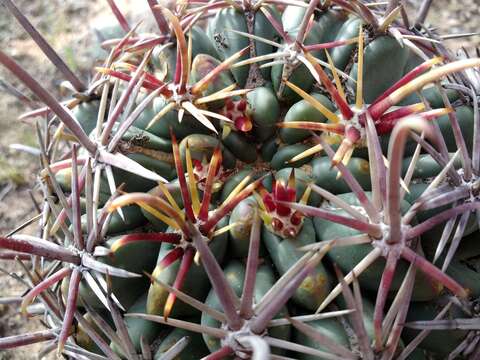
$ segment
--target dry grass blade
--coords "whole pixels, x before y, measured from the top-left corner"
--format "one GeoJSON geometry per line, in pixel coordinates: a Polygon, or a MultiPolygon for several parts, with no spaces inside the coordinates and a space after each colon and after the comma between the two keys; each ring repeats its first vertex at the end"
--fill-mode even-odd
{"type": "Polygon", "coordinates": [[[43,36],[39,33],[22,12],[16,6],[11,0],[1,0],[1,2],[11,13],[28,33],[38,46],[50,60],[67,79],[78,92],[82,92],[86,90],[86,86],[81,81],[72,71],[61,58],[58,54],[48,43],[43,36]]]}
{"type": "Polygon", "coordinates": [[[168,34],[169,30],[168,24],[165,18],[160,10],[157,6],[158,6],[157,0],[147,0],[149,6],[157,24],[161,33],[164,34],[168,34]]]}
{"type": "Polygon", "coordinates": [[[14,235],[8,238],[0,237],[0,247],[2,248],[44,257],[48,259],[64,261],[70,263],[78,265],[81,260],[79,256],[72,251],[68,249],[40,238],[28,235],[14,235]]]}
{"type": "Polygon", "coordinates": [[[22,346],[28,345],[55,339],[57,337],[57,333],[60,329],[49,329],[31,333],[11,336],[7,337],[0,338],[0,350],[5,350],[22,346]]]}
{"type": "Polygon", "coordinates": [[[0,50],[0,63],[4,66],[22,82],[41,100],[51,109],[72,133],[74,134],[77,139],[85,148],[90,154],[95,154],[97,147],[88,137],[69,111],[65,108],[46,90],[21,67],[15,61],[0,50]]]}
{"type": "Polygon", "coordinates": [[[115,0],[107,0],[107,2],[118,22],[124,31],[127,33],[130,31],[130,27],[127,20],[121,12],[116,3],[115,0]]]}

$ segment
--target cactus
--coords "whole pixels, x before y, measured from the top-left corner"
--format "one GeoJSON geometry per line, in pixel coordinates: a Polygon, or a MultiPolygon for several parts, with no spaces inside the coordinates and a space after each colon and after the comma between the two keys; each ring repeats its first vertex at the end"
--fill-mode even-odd
{"type": "Polygon", "coordinates": [[[42,314],[46,330],[0,338],[1,350],[45,341],[45,350],[73,358],[112,359],[338,359],[479,358],[478,326],[479,269],[477,265],[480,200],[480,60],[463,51],[457,57],[444,47],[440,38],[424,22],[431,1],[425,1],[413,28],[400,2],[294,0],[166,2],[148,1],[155,33],[133,28],[114,0],[107,1],[118,21],[101,38],[107,52],[88,85],[76,76],[11,0],[1,1],[70,84],[71,97],[61,103],[1,49],[0,62],[46,105],[22,117],[55,116],[47,125],[39,120],[37,128],[41,165],[37,186],[44,199],[42,215],[27,222],[39,222],[38,236],[20,235],[21,227],[0,238],[0,258],[19,261],[30,288],[24,295],[1,299],[1,303],[17,304],[24,317],[42,314]]]}

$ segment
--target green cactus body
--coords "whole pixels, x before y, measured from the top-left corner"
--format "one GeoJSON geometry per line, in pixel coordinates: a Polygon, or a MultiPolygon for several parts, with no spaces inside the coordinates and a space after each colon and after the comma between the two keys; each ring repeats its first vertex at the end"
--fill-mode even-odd
{"type": "MultiPolygon", "coordinates": [[[[413,172],[412,179],[425,179],[433,177],[439,174],[443,167],[438,164],[429,154],[421,154],[418,158],[413,172]]],[[[404,177],[413,158],[411,157],[406,157],[403,161],[402,168],[402,173],[404,177]]],[[[454,167],[457,169],[461,167],[461,161],[460,157],[457,157],[454,163],[454,167]]],[[[450,158],[454,155],[450,153],[450,158]]]]}
{"type": "MultiPolygon", "coordinates": [[[[85,327],[79,324],[76,330],[74,337],[77,344],[88,351],[92,352],[96,354],[102,354],[101,350],[88,334],[85,329],[85,327]]],[[[93,319],[90,313],[84,313],[83,318],[98,334],[102,334],[101,337],[104,341],[108,342],[108,340],[102,333],[101,329],[97,325],[93,319]]],[[[109,317],[105,311],[98,310],[98,311],[104,320],[110,320],[109,317]]]]}
{"type": "MultiPolygon", "coordinates": [[[[391,136],[390,135],[392,134],[389,133],[378,137],[380,138],[379,139],[383,154],[387,154],[388,153],[388,149],[391,136]]],[[[412,139],[408,139],[406,143],[404,152],[404,156],[412,156],[414,153],[417,146],[417,143],[412,139]]],[[[360,157],[367,157],[367,156],[366,152],[365,155],[360,157]]],[[[362,149],[367,150],[367,147],[362,149]]]]}
{"type": "Polygon", "coordinates": [[[165,47],[158,45],[153,49],[151,62],[153,66],[155,75],[162,81],[172,81],[176,68],[176,47],[165,47]]]}
{"type": "MultiPolygon", "coordinates": [[[[467,330],[434,330],[429,333],[425,339],[421,342],[420,346],[424,349],[431,351],[442,358],[446,358],[461,342],[467,334],[467,330]]],[[[428,302],[414,302],[410,306],[406,321],[411,321],[432,320],[440,311],[445,304],[445,301],[440,300],[428,302]]],[[[465,317],[463,313],[458,307],[454,305],[448,311],[444,319],[453,319],[465,317]]],[[[411,341],[418,334],[418,330],[416,330],[405,328],[403,332],[403,336],[406,342],[411,341]]]]}
{"type": "Polygon", "coordinates": [[[254,218],[255,212],[258,207],[257,203],[254,197],[249,197],[238,204],[233,210],[229,220],[229,225],[238,224],[229,230],[230,233],[229,252],[234,258],[246,258],[248,254],[250,235],[252,225],[254,218]]]}
{"type": "MultiPolygon", "coordinates": [[[[124,221],[118,212],[113,213],[109,222],[107,230],[105,235],[113,235],[122,233],[139,227],[145,224],[146,220],[141,211],[139,207],[135,205],[131,205],[122,208],[123,214],[125,219],[124,221]]],[[[86,232],[87,228],[87,223],[86,214],[81,216],[82,232],[86,232]]]]}
{"type": "MultiPolygon", "coordinates": [[[[337,31],[341,29],[340,27],[344,20],[341,14],[334,11],[328,11],[321,14],[317,20],[313,22],[306,35],[304,45],[319,44],[332,41],[337,31]]],[[[306,9],[301,7],[293,6],[287,6],[282,15],[282,23],[285,32],[293,39],[297,36],[301,22],[305,14],[306,9]]],[[[282,76],[284,69],[284,65],[273,65],[271,74],[272,82],[275,90],[279,96],[279,98],[287,103],[292,103],[301,99],[294,91],[287,87],[283,87],[283,90],[279,89],[283,82],[282,76]]],[[[286,80],[300,87],[305,91],[310,91],[314,81],[308,69],[302,63],[298,63],[291,65],[294,69],[290,77],[286,80]]],[[[325,54],[321,51],[313,51],[311,54],[325,61],[325,54]]]]}
{"type": "Polygon", "coordinates": [[[95,35],[97,41],[89,52],[91,57],[96,60],[104,59],[109,54],[106,50],[101,47],[101,43],[107,40],[117,38],[121,38],[125,36],[125,32],[118,23],[111,23],[107,18],[103,17],[93,25],[93,31],[95,35]]]}
{"type": "MultiPolygon", "coordinates": [[[[345,16],[342,12],[333,10],[328,10],[321,13],[315,21],[315,23],[312,27],[313,31],[319,34],[318,44],[333,41],[345,21],[345,16]]],[[[292,6],[287,6],[282,15],[282,22],[284,31],[291,37],[296,37],[300,26],[306,11],[305,8],[291,5],[292,6]]],[[[309,34],[308,32],[306,43],[307,44],[310,39],[308,38],[309,34]]],[[[318,55],[322,52],[314,52],[314,54],[318,55]]],[[[324,56],[322,53],[322,60],[324,56]]]]}
{"type": "MultiPolygon", "coordinates": [[[[269,40],[275,40],[276,31],[266,17],[261,11],[257,11],[255,14],[253,34],[259,37],[269,40]]],[[[258,56],[269,54],[274,51],[274,47],[271,45],[261,41],[254,41],[255,47],[255,54],[258,56]]],[[[267,5],[266,7],[271,14],[277,19],[280,19],[280,16],[278,12],[275,7],[269,6],[267,5]]],[[[270,80],[270,71],[267,67],[262,69],[260,69],[262,76],[265,80],[270,80]]],[[[267,62],[266,60],[258,63],[260,65],[261,65],[267,62]]]]}
{"type": "MultiPolygon", "coordinates": [[[[302,98],[294,92],[294,91],[287,87],[283,87],[283,91],[279,94],[280,88],[282,84],[282,74],[284,69],[284,65],[277,65],[279,64],[272,66],[271,75],[272,82],[273,86],[278,98],[285,103],[290,104],[298,101],[302,98]]],[[[295,85],[300,86],[307,91],[311,91],[310,90],[313,84],[314,80],[309,71],[303,64],[299,64],[295,69],[288,79],[289,82],[295,85]]]]}
{"type": "MultiPolygon", "coordinates": [[[[140,318],[132,317],[126,317],[125,322],[129,336],[134,346],[137,353],[141,353],[141,344],[142,338],[145,343],[151,345],[162,329],[160,324],[140,318]]],[[[128,309],[127,313],[146,313],[146,303],[147,299],[145,293],[128,309]]],[[[119,344],[112,342],[110,347],[118,354],[125,358],[126,357],[124,351],[119,346],[119,344]]]]}
{"type": "Polygon", "coordinates": [[[222,162],[223,167],[230,169],[235,167],[236,161],[234,155],[225,147],[222,144],[218,139],[212,136],[199,134],[192,134],[181,141],[179,147],[183,164],[186,166],[186,149],[187,141],[191,154],[192,160],[196,160],[201,161],[205,159],[209,161],[216,147],[220,146],[222,150],[223,161],[222,162]]]}
{"type": "MultiPolygon", "coordinates": [[[[331,261],[339,266],[343,272],[347,273],[373,249],[370,243],[343,247],[334,247],[328,252],[327,256],[331,261]]],[[[323,220],[319,218],[315,218],[313,222],[315,227],[316,234],[320,242],[360,234],[359,232],[348,227],[323,220]]],[[[442,288],[438,283],[429,280],[420,272],[416,277],[414,291],[412,297],[415,301],[428,301],[438,296],[442,288]]],[[[380,282],[385,263],[383,258],[376,261],[359,276],[359,283],[366,289],[376,291],[380,282]]],[[[405,276],[408,267],[408,263],[401,261],[397,267],[392,285],[391,291],[397,290],[405,276]]],[[[358,201],[353,193],[339,194],[338,196],[348,203],[353,205],[358,204],[358,201]]],[[[335,208],[330,205],[331,210],[339,215],[348,216],[345,211],[335,208]]],[[[410,206],[409,202],[403,201],[401,205],[402,212],[405,212],[410,206]]]]}
{"type": "MultiPolygon", "coordinates": [[[[128,154],[128,157],[150,170],[154,172],[168,180],[173,180],[176,176],[171,157],[163,153],[155,152],[151,152],[147,150],[142,150],[142,152],[128,154]]],[[[125,172],[125,181],[124,181],[131,192],[136,191],[145,191],[155,186],[155,182],[142,179],[141,177],[125,172]],[[136,180],[131,179],[132,177],[136,180]]],[[[115,183],[122,184],[122,177],[115,183]]],[[[114,169],[114,177],[116,175],[114,169]]],[[[124,173],[121,169],[120,172],[124,173]]]]}
{"type": "MultiPolygon", "coordinates": [[[[472,151],[473,139],[472,135],[474,130],[474,114],[473,109],[469,106],[460,106],[455,109],[455,113],[457,117],[459,125],[465,141],[469,154],[472,151]]],[[[444,115],[436,120],[439,126],[446,143],[447,147],[450,152],[453,152],[457,150],[457,147],[452,127],[448,115],[444,115]]]]}
{"type": "Polygon", "coordinates": [[[293,157],[309,149],[311,147],[305,144],[297,143],[299,144],[287,145],[279,148],[277,152],[273,156],[270,162],[271,167],[275,170],[279,170],[286,167],[300,167],[308,163],[312,159],[312,155],[297,161],[291,162],[290,161],[293,157]]]}
{"type": "MultiPolygon", "coordinates": [[[[326,117],[308,102],[305,100],[301,100],[291,106],[285,116],[284,121],[285,123],[298,121],[321,122],[325,122],[327,121],[326,117]]],[[[294,144],[310,137],[311,133],[306,130],[284,128],[280,128],[279,135],[283,141],[288,144],[294,144]]],[[[327,108],[332,111],[335,111],[335,108],[331,101],[325,96],[321,94],[313,93],[311,95],[318,101],[327,108]]]]}
{"type": "MultiPolygon", "coordinates": [[[[329,9],[321,13],[317,21],[318,26],[321,37],[320,42],[323,43],[334,41],[343,25],[347,21],[347,17],[344,12],[331,9],[329,9]]],[[[325,58],[325,54],[321,54],[321,59],[325,58]]]]}
{"type": "MultiPolygon", "coordinates": [[[[336,168],[331,168],[331,161],[325,157],[317,157],[312,162],[312,174],[315,184],[335,194],[339,194],[346,193],[351,191],[348,185],[341,177],[337,178],[339,173],[336,168]]],[[[370,170],[368,161],[363,159],[354,157],[350,159],[347,167],[352,174],[360,184],[364,190],[370,191],[371,187],[370,170]]]]}
{"type": "MultiPolygon", "coordinates": [[[[351,59],[353,53],[356,47],[356,44],[349,44],[341,47],[337,47],[331,50],[331,56],[334,66],[338,69],[344,71],[351,59]]],[[[351,16],[348,20],[344,22],[342,26],[338,31],[335,41],[343,40],[347,40],[353,38],[358,37],[359,32],[359,28],[363,22],[359,18],[351,16]]]]}
{"type": "MultiPolygon", "coordinates": [[[[155,125],[150,128],[146,128],[148,124],[152,119],[153,117],[149,119],[145,117],[146,124],[145,125],[145,129],[162,138],[170,138],[170,129],[172,130],[176,137],[181,139],[191,134],[205,134],[210,131],[191,116],[185,113],[181,123],[178,120],[178,111],[174,109],[166,113],[155,125]]],[[[156,97],[153,102],[153,111],[154,115],[161,111],[168,103],[168,100],[162,97],[156,97]]],[[[136,122],[135,125],[142,129],[144,127],[136,122]]]]}
{"type": "MultiPolygon", "coordinates": [[[[70,192],[71,190],[72,168],[66,168],[62,169],[55,173],[55,178],[57,182],[60,186],[62,190],[66,192],[70,192]]],[[[102,178],[101,181],[99,195],[99,205],[104,205],[111,195],[109,189],[108,184],[105,178],[102,178]]],[[[84,192],[84,190],[81,195],[83,200],[84,192]]]]}
{"type": "MultiPolygon", "coordinates": [[[[106,19],[96,30],[98,40],[88,52],[97,57],[95,66],[75,75],[76,59],[69,46],[65,64],[45,42],[13,0],[0,0],[56,67],[62,79],[34,76],[8,55],[13,49],[0,49],[0,63],[32,97],[30,101],[6,84],[4,88],[35,109],[20,117],[37,121],[38,146],[11,146],[39,157],[41,169],[31,193],[39,214],[22,220],[22,225],[0,237],[0,261],[15,260],[23,272],[11,277],[22,281],[22,293],[0,297],[0,304],[18,305],[26,319],[41,315],[45,331],[0,337],[0,350],[47,341],[44,352],[57,346],[57,356],[98,359],[161,360],[169,350],[182,352],[167,359],[312,359],[316,349],[325,352],[325,358],[370,358],[363,345],[370,346],[375,359],[397,359],[419,330],[431,326],[412,322],[433,320],[450,300],[446,330],[432,330],[407,359],[414,360],[453,358],[452,350],[462,358],[480,358],[480,331],[464,324],[480,319],[480,209],[479,55],[466,50],[454,55],[442,42],[450,37],[431,33],[423,18],[432,1],[424,1],[413,23],[396,1],[375,4],[370,0],[296,0],[148,1],[148,20],[137,26],[137,14],[124,14],[114,0],[108,0],[118,24],[106,19]],[[347,288],[332,276],[334,269],[344,274],[355,298],[354,313],[312,315],[317,310],[329,312],[352,306],[347,288]],[[352,353],[347,354],[294,323],[289,313],[352,353]],[[462,139],[455,139],[453,116],[458,119],[462,139]],[[416,279],[401,288],[408,272],[416,279]],[[361,318],[369,345],[362,341],[361,318]],[[451,170],[444,164],[457,153],[451,170]],[[23,229],[36,223],[38,233],[23,229]],[[62,92],[51,89],[61,82],[62,92]]],[[[11,196],[7,187],[0,196],[11,196]]]]}
{"type": "Polygon", "coordinates": [[[226,137],[222,139],[222,142],[228,150],[230,150],[236,158],[246,163],[251,163],[257,161],[257,154],[256,145],[250,141],[238,132],[231,131],[226,137]]]}
{"type": "MultiPolygon", "coordinates": [[[[173,180],[176,174],[171,159],[171,155],[146,148],[137,148],[133,150],[141,152],[129,153],[127,157],[137,162],[146,168],[154,172],[168,180],[173,180]]],[[[116,187],[124,183],[123,191],[130,192],[147,191],[155,186],[156,182],[117,168],[112,169],[116,187]]],[[[56,175],[56,179],[64,190],[71,191],[71,169],[67,168],[59,171],[56,175]]],[[[106,200],[110,197],[111,193],[110,187],[106,176],[102,174],[100,186],[100,193],[102,194],[100,204],[104,204],[106,200]]]]}
{"type": "MultiPolygon", "coordinates": [[[[439,224],[422,235],[422,247],[424,251],[433,256],[434,253],[442,234],[445,224],[439,224]]],[[[410,203],[414,203],[425,191],[429,184],[428,180],[418,180],[409,185],[409,192],[405,196],[405,200],[410,203]]],[[[439,213],[448,209],[448,205],[437,207],[437,208],[421,211],[416,214],[417,221],[421,223],[426,220],[439,213]]]]}
{"type": "MultiPolygon", "coordinates": [[[[282,14],[282,23],[284,31],[292,37],[296,36],[300,24],[305,13],[305,9],[295,6],[287,6],[282,14]]],[[[282,79],[282,75],[284,67],[283,65],[274,65],[271,69],[271,76],[273,87],[280,100],[283,100],[289,103],[300,100],[299,99],[298,95],[294,93],[291,89],[285,87],[281,94],[278,93],[282,79]]],[[[293,84],[301,86],[305,91],[309,91],[313,83],[313,79],[304,65],[299,65],[294,71],[288,80],[293,84]]],[[[278,49],[279,53],[283,49],[278,49]]]]}
{"type": "MultiPolygon", "coordinates": [[[[213,43],[219,58],[223,60],[231,56],[249,45],[249,40],[245,36],[229,31],[230,29],[247,33],[249,32],[247,26],[244,14],[236,9],[230,8],[220,10],[216,13],[215,17],[208,22],[207,34],[211,42],[213,43]]],[[[242,88],[245,84],[248,76],[249,66],[243,66],[232,69],[232,73],[235,80],[242,88]]],[[[240,58],[240,60],[244,60],[248,58],[247,53],[240,58]]]]}
{"type": "Polygon", "coordinates": [[[264,161],[269,162],[270,162],[277,151],[279,147],[279,143],[278,139],[274,138],[273,138],[269,140],[265,142],[264,142],[260,149],[261,156],[264,161]]]}
{"type": "MultiPolygon", "coordinates": [[[[445,225],[444,222],[423,233],[422,236],[422,248],[429,254],[433,256],[434,252],[440,241],[445,225]]],[[[407,193],[405,197],[406,201],[413,203],[424,193],[429,184],[428,180],[426,181],[418,180],[409,186],[409,193],[407,193]]],[[[425,221],[434,216],[446,210],[450,207],[448,204],[428,210],[419,211],[416,216],[418,221],[421,222],[425,221]]],[[[478,223],[474,214],[471,214],[465,228],[464,237],[478,230],[478,223]]]]}
{"type": "MultiPolygon", "coordinates": [[[[287,238],[283,239],[269,231],[265,226],[262,230],[262,239],[278,272],[283,275],[287,270],[305,254],[296,248],[314,243],[316,238],[312,220],[305,218],[302,229],[296,238],[287,238]]],[[[295,303],[309,310],[316,310],[328,293],[330,286],[330,281],[329,276],[324,266],[320,263],[315,269],[313,273],[306,278],[299,287],[292,298],[295,303]]]]}
{"type": "MultiPolygon", "coordinates": [[[[363,324],[368,337],[373,341],[375,339],[374,320],[373,322],[374,316],[374,305],[366,295],[362,296],[363,324]]],[[[345,299],[343,295],[342,295],[337,298],[336,303],[340,305],[340,307],[346,309],[348,308],[346,304],[345,299]]],[[[347,319],[351,325],[349,317],[347,319]]]]}
{"type": "MultiPolygon", "coordinates": [[[[271,268],[267,265],[262,265],[257,269],[254,293],[254,301],[258,302],[268,291],[275,284],[275,275],[271,268]]],[[[228,282],[237,295],[241,296],[244,280],[245,282],[245,267],[241,262],[233,260],[227,264],[224,270],[225,275],[228,282]]],[[[289,340],[291,331],[289,325],[271,327],[268,331],[268,336],[273,337],[284,340],[289,340]]],[[[218,350],[220,347],[220,340],[216,338],[204,334],[203,338],[206,345],[211,352],[218,350]]],[[[206,299],[205,303],[213,308],[221,311],[222,309],[215,292],[211,291],[206,299]]],[[[205,326],[215,327],[219,327],[220,323],[205,313],[202,313],[201,324],[205,326]]],[[[282,318],[288,316],[288,310],[284,306],[274,318],[282,318]]],[[[285,352],[281,350],[272,349],[272,353],[280,355],[285,352]]]]}
{"type": "MultiPolygon", "coordinates": [[[[187,294],[198,299],[203,299],[208,291],[208,279],[203,269],[197,266],[193,265],[189,270],[183,286],[183,291],[187,294]]],[[[163,315],[164,308],[169,292],[159,284],[152,283],[148,290],[147,313],[158,315],[163,315]]],[[[180,261],[178,260],[163,270],[157,266],[152,273],[153,277],[167,284],[172,285],[179,269],[180,261]]],[[[170,315],[175,318],[182,316],[188,316],[197,315],[197,311],[177,298],[170,315]]],[[[174,247],[166,243],[162,248],[158,256],[158,262],[171,251],[174,247]]]]}
{"type": "MultiPolygon", "coordinates": [[[[425,99],[429,104],[431,108],[436,109],[445,107],[441,94],[436,86],[425,87],[421,92],[425,99]]],[[[422,102],[422,99],[418,95],[414,93],[401,101],[398,105],[403,106],[422,102]]],[[[450,102],[453,103],[459,99],[460,95],[457,91],[450,89],[444,89],[450,102]]]]}
{"type": "Polygon", "coordinates": [[[187,350],[180,353],[175,359],[178,360],[196,360],[208,355],[210,353],[206,347],[201,335],[197,333],[191,332],[178,328],[174,328],[162,341],[159,346],[157,352],[155,353],[154,360],[159,360],[163,359],[164,352],[166,352],[181,339],[184,337],[188,337],[189,341],[187,350]]]}
{"type": "MultiPolygon", "coordinates": [[[[146,241],[139,241],[123,245],[107,256],[100,259],[104,263],[141,275],[145,272],[149,273],[154,269],[156,260],[160,247],[159,243],[153,243],[146,241]]],[[[111,276],[111,283],[112,291],[123,306],[128,309],[136,302],[138,298],[147,291],[149,284],[148,279],[144,276],[137,278],[123,278],[111,276]]],[[[80,289],[80,293],[82,297],[89,305],[101,310],[106,308],[91,290],[86,285],[82,283],[80,289]]],[[[122,236],[110,238],[105,245],[109,247],[113,246],[122,236]]]]}
{"type": "Polygon", "coordinates": [[[221,202],[225,201],[230,194],[235,188],[237,186],[248,176],[250,176],[250,181],[246,184],[249,184],[267,173],[261,171],[259,172],[254,172],[252,168],[247,165],[247,166],[235,174],[229,177],[229,178],[224,184],[221,191],[220,200],[221,202]]]}
{"type": "MultiPolygon", "coordinates": [[[[366,103],[371,103],[380,95],[401,78],[403,74],[403,70],[408,59],[409,50],[406,46],[399,44],[398,40],[390,36],[381,36],[376,38],[365,47],[364,54],[363,81],[363,96],[366,103]]],[[[353,65],[350,75],[353,79],[357,79],[357,64],[353,65]]],[[[355,89],[355,84],[351,83],[350,86],[355,89]]]]}
{"type": "Polygon", "coordinates": [[[72,111],[75,118],[78,121],[85,133],[90,134],[93,129],[95,129],[97,123],[98,113],[99,108],[100,104],[98,100],[92,100],[94,101],[83,102],[76,106],[72,111]]]}
{"type": "MultiPolygon", "coordinates": [[[[184,292],[193,297],[200,300],[204,299],[208,292],[209,288],[208,278],[203,267],[192,264],[187,274],[183,289],[184,292]]],[[[169,293],[166,289],[157,283],[153,283],[148,290],[147,312],[151,314],[163,314],[163,309],[169,293]]],[[[167,284],[172,285],[176,277],[181,261],[177,260],[164,270],[157,266],[152,273],[153,277],[167,284]]],[[[225,255],[228,244],[228,233],[224,233],[213,238],[209,243],[210,248],[217,259],[220,263],[225,255]]],[[[184,303],[178,299],[172,309],[171,316],[173,317],[194,315],[198,313],[194,308],[184,303]]],[[[158,264],[163,258],[167,254],[173,249],[173,245],[164,243],[158,254],[158,264]]],[[[220,228],[228,224],[228,216],[219,222],[218,227],[220,228]]]]}
{"type": "MultiPolygon", "coordinates": [[[[320,334],[325,336],[337,344],[347,348],[347,350],[350,346],[349,340],[344,328],[338,320],[334,319],[323,319],[307,323],[311,326],[320,334]]],[[[326,348],[320,345],[314,340],[306,336],[302,333],[298,331],[294,331],[294,338],[296,343],[329,353],[330,351],[326,348]]],[[[319,358],[319,356],[303,354],[299,354],[297,359],[302,360],[315,360],[319,358]]]]}
{"type": "MultiPolygon", "coordinates": [[[[369,298],[363,295],[361,300],[362,304],[362,313],[363,323],[366,333],[372,344],[375,339],[374,316],[375,305],[371,302],[369,298]]],[[[347,307],[343,296],[339,296],[336,301],[341,307],[346,309],[347,307]]],[[[401,338],[399,341],[398,347],[395,353],[395,356],[399,355],[404,347],[404,343],[401,338]]],[[[353,329],[351,319],[347,318],[349,326],[353,329]]],[[[353,343],[353,348],[355,345],[355,339],[353,343]]],[[[412,360],[409,356],[408,360],[412,360]]]]}
{"type": "Polygon", "coordinates": [[[417,349],[414,349],[410,355],[409,354],[408,360],[427,360],[427,357],[424,350],[420,348],[415,348],[417,349]]]}
{"type": "MultiPolygon", "coordinates": [[[[446,271],[447,274],[457,281],[468,290],[471,297],[474,298],[478,298],[480,295],[480,274],[479,272],[480,268],[478,260],[474,258],[462,260],[454,257],[452,261],[446,271]]],[[[478,240],[478,233],[475,233],[475,236],[478,240]]],[[[444,260],[441,257],[440,261],[444,260]]]]}
{"type": "MultiPolygon", "coordinates": [[[[480,296],[480,263],[478,259],[480,254],[480,251],[478,247],[478,238],[479,232],[475,231],[468,235],[464,236],[450,264],[446,270],[446,273],[465,287],[469,292],[471,298],[475,299],[480,296]]],[[[443,256],[439,258],[438,263],[442,265],[445,260],[445,251],[443,256]]]]}
{"type": "MultiPolygon", "coordinates": [[[[272,41],[276,33],[273,27],[261,11],[256,11],[249,13],[230,8],[220,10],[208,24],[207,33],[217,52],[219,58],[223,60],[248,46],[250,42],[248,38],[240,34],[235,33],[229,30],[234,30],[246,33],[249,33],[247,22],[247,16],[253,16],[253,35],[272,41]]],[[[249,72],[250,66],[246,65],[232,69],[231,70],[236,82],[239,86],[244,87],[246,83],[249,72]]],[[[256,56],[270,54],[273,50],[273,46],[264,42],[254,40],[256,56]]],[[[274,7],[266,6],[268,10],[275,18],[279,18],[278,13],[274,7]]],[[[268,69],[261,69],[262,76],[267,80],[269,76],[268,69]]],[[[248,58],[248,54],[244,54],[239,60],[244,60],[248,58]]]]}
{"type": "Polygon", "coordinates": [[[283,12],[281,19],[284,31],[292,37],[296,36],[299,30],[300,25],[302,21],[306,11],[304,8],[296,6],[287,6],[283,12]]]}
{"type": "MultiPolygon", "coordinates": [[[[163,152],[170,153],[172,152],[172,144],[170,139],[162,138],[153,134],[153,133],[144,130],[134,126],[130,126],[122,138],[122,140],[130,143],[135,145],[136,144],[145,148],[156,150],[163,152]]],[[[115,131],[116,129],[115,125],[114,127],[115,131]]]]}
{"type": "Polygon", "coordinates": [[[197,55],[202,54],[206,54],[216,58],[217,53],[213,45],[208,36],[203,29],[199,26],[193,26],[190,31],[190,32],[185,35],[192,38],[192,58],[194,59],[197,55]]]}
{"type": "MultiPolygon", "coordinates": [[[[155,109],[154,102],[156,101],[153,101],[141,112],[135,121],[133,125],[139,129],[147,131],[152,134],[168,141],[167,139],[170,139],[170,135],[165,129],[164,121],[170,122],[174,122],[170,118],[173,116],[169,113],[162,118],[154,124],[150,125],[150,123],[157,113],[155,109]]],[[[157,105],[156,110],[160,109],[165,105],[165,101],[166,100],[162,99],[157,101],[157,105]]]]}
{"type": "MultiPolygon", "coordinates": [[[[128,157],[140,164],[144,167],[164,177],[169,180],[175,179],[175,174],[171,155],[166,153],[156,151],[152,151],[148,149],[142,148],[137,149],[133,148],[131,153],[126,154],[128,157]]],[[[115,169],[113,172],[116,184],[126,183],[126,187],[125,190],[130,192],[137,191],[144,191],[154,186],[155,182],[144,179],[127,171],[115,169]]]]}
{"type": "MultiPolygon", "coordinates": [[[[192,63],[191,78],[190,80],[194,83],[198,82],[206,76],[222,62],[209,55],[203,54],[199,54],[194,58],[192,63]]],[[[201,96],[207,96],[219,91],[230,85],[234,84],[234,80],[228,71],[223,71],[201,92],[201,96]]],[[[208,103],[208,107],[213,110],[220,108],[224,103],[223,99],[208,103]]]]}
{"type": "Polygon", "coordinates": [[[253,122],[253,126],[252,133],[257,142],[262,142],[272,137],[276,131],[276,124],[279,120],[280,112],[280,107],[277,99],[271,87],[266,86],[264,87],[258,87],[247,94],[248,107],[247,108],[247,115],[250,116],[253,122]]]}
{"type": "MultiPolygon", "coordinates": [[[[422,91],[422,93],[426,99],[429,103],[432,108],[440,108],[445,107],[442,97],[440,93],[436,87],[429,87],[422,91]]],[[[453,103],[460,98],[460,94],[456,91],[451,89],[444,89],[450,102],[453,103]]]]}

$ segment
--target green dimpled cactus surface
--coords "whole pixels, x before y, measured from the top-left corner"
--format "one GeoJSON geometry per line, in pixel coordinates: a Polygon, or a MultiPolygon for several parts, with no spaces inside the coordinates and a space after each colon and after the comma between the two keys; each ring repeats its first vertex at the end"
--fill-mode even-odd
{"type": "Polygon", "coordinates": [[[480,359],[479,291],[480,133],[480,60],[463,51],[457,57],[444,46],[442,38],[425,21],[430,2],[424,0],[416,19],[410,19],[401,2],[293,0],[167,1],[149,0],[144,22],[136,26],[114,0],[107,1],[119,24],[109,24],[96,47],[106,49],[87,81],[73,73],[11,0],[1,1],[69,83],[66,99],[57,100],[2,49],[0,63],[15,76],[47,107],[24,116],[36,118],[41,166],[35,191],[41,195],[40,214],[26,223],[39,223],[36,235],[23,234],[21,226],[0,239],[0,259],[20,262],[26,291],[0,301],[16,307],[26,318],[41,314],[45,329],[21,335],[8,334],[0,339],[0,350],[45,342],[45,354],[52,351],[72,359],[154,359],[480,359]]]}

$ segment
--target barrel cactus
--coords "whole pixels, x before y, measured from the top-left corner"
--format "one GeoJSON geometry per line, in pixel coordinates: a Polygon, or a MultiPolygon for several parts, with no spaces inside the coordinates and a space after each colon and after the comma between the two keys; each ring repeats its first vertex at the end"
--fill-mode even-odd
{"type": "Polygon", "coordinates": [[[20,233],[21,227],[0,238],[0,258],[21,262],[30,290],[2,301],[17,306],[24,316],[43,315],[45,330],[0,338],[0,350],[44,342],[47,352],[79,359],[403,359],[480,358],[478,237],[480,206],[480,60],[464,51],[454,55],[424,22],[431,1],[424,1],[413,26],[400,2],[294,0],[168,1],[147,0],[154,31],[132,25],[113,0],[107,1],[118,22],[98,31],[104,53],[88,84],[74,74],[11,0],[1,2],[65,77],[72,96],[59,102],[2,49],[0,62],[46,105],[22,116],[36,118],[41,166],[37,185],[44,199],[37,237],[20,233]]]}

